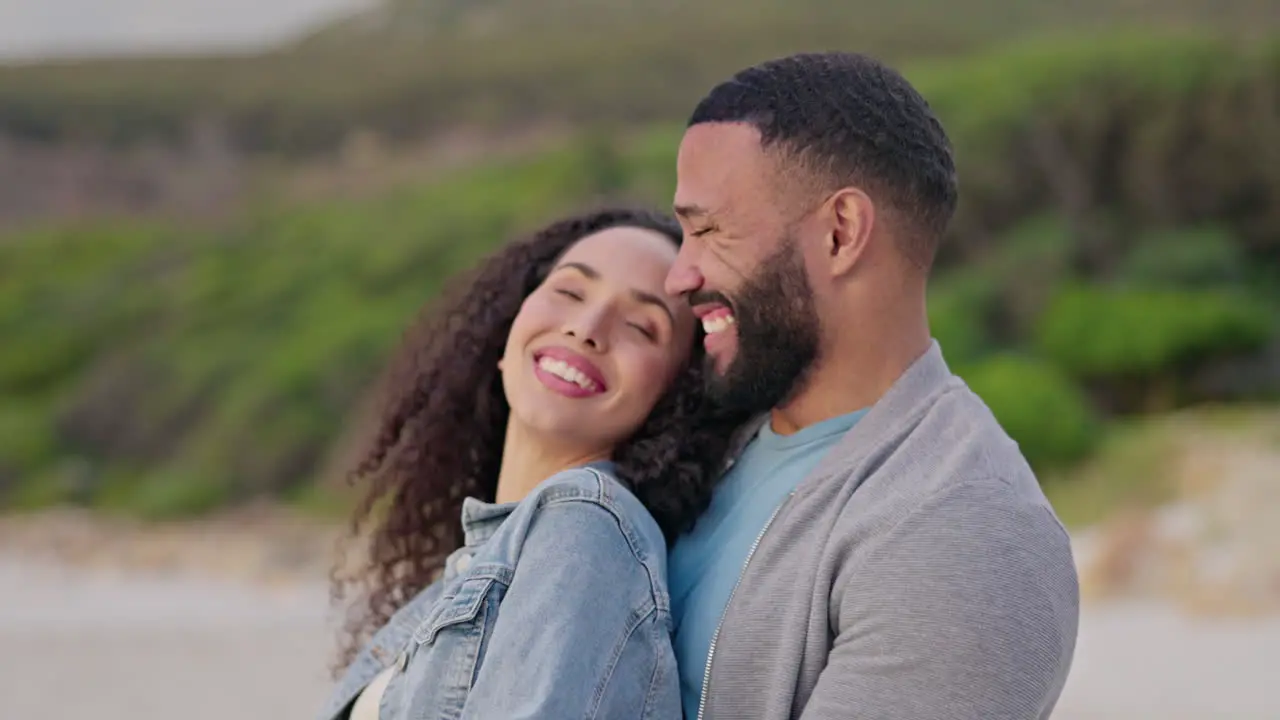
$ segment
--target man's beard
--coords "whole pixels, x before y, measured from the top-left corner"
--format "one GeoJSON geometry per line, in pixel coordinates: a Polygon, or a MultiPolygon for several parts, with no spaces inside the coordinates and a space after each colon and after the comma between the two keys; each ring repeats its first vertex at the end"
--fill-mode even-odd
{"type": "Polygon", "coordinates": [[[731,308],[736,322],[737,352],[722,373],[717,372],[714,358],[707,356],[707,394],[720,407],[733,412],[759,413],[783,404],[799,390],[818,355],[820,330],[812,293],[800,254],[793,239],[785,237],[779,250],[760,264],[758,272],[746,281],[731,300],[719,292],[694,293],[691,303],[718,302],[731,308]]]}

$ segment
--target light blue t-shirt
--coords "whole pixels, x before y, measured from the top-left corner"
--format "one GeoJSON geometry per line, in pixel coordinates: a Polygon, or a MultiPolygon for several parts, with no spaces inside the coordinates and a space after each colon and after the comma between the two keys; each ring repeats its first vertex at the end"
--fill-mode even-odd
{"type": "Polygon", "coordinates": [[[710,644],[752,546],[776,508],[866,411],[862,410],[814,424],[791,435],[778,435],[767,421],[717,487],[709,507],[689,534],[680,537],[669,552],[668,579],[675,625],[674,646],[679,671],[684,715],[690,719],[697,714],[710,644]]]}

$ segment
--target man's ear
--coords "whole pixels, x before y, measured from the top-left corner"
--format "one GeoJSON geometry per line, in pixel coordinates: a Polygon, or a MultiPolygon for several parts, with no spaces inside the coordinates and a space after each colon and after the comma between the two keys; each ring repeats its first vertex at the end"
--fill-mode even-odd
{"type": "Polygon", "coordinates": [[[860,189],[848,186],[837,191],[828,200],[829,231],[824,250],[829,254],[829,266],[832,277],[845,276],[854,269],[869,244],[876,217],[874,204],[870,196],[860,189]]]}

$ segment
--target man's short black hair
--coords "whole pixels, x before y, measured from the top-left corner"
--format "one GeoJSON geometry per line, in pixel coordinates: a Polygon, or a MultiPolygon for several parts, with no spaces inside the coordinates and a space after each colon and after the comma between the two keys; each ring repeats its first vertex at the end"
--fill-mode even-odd
{"type": "Polygon", "coordinates": [[[831,52],[794,55],[753,66],[714,88],[697,106],[688,123],[744,122],[760,131],[763,147],[782,151],[787,159],[796,162],[825,191],[853,184],[862,187],[906,223],[902,249],[910,259],[926,269],[930,265],[957,203],[957,181],[951,146],[945,132],[923,97],[897,72],[874,59],[860,54],[831,52]]]}

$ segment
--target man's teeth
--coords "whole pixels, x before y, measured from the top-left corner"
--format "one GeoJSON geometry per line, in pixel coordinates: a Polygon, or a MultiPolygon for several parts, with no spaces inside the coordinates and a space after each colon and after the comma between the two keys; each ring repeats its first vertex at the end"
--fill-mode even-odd
{"type": "Polygon", "coordinates": [[[544,357],[539,360],[539,367],[545,371],[567,381],[572,382],[587,390],[597,389],[596,383],[581,372],[564,361],[544,357]]]}
{"type": "Polygon", "coordinates": [[[717,315],[719,316],[703,318],[702,323],[704,331],[709,334],[713,334],[721,332],[735,324],[735,317],[732,315],[717,315]]]}

